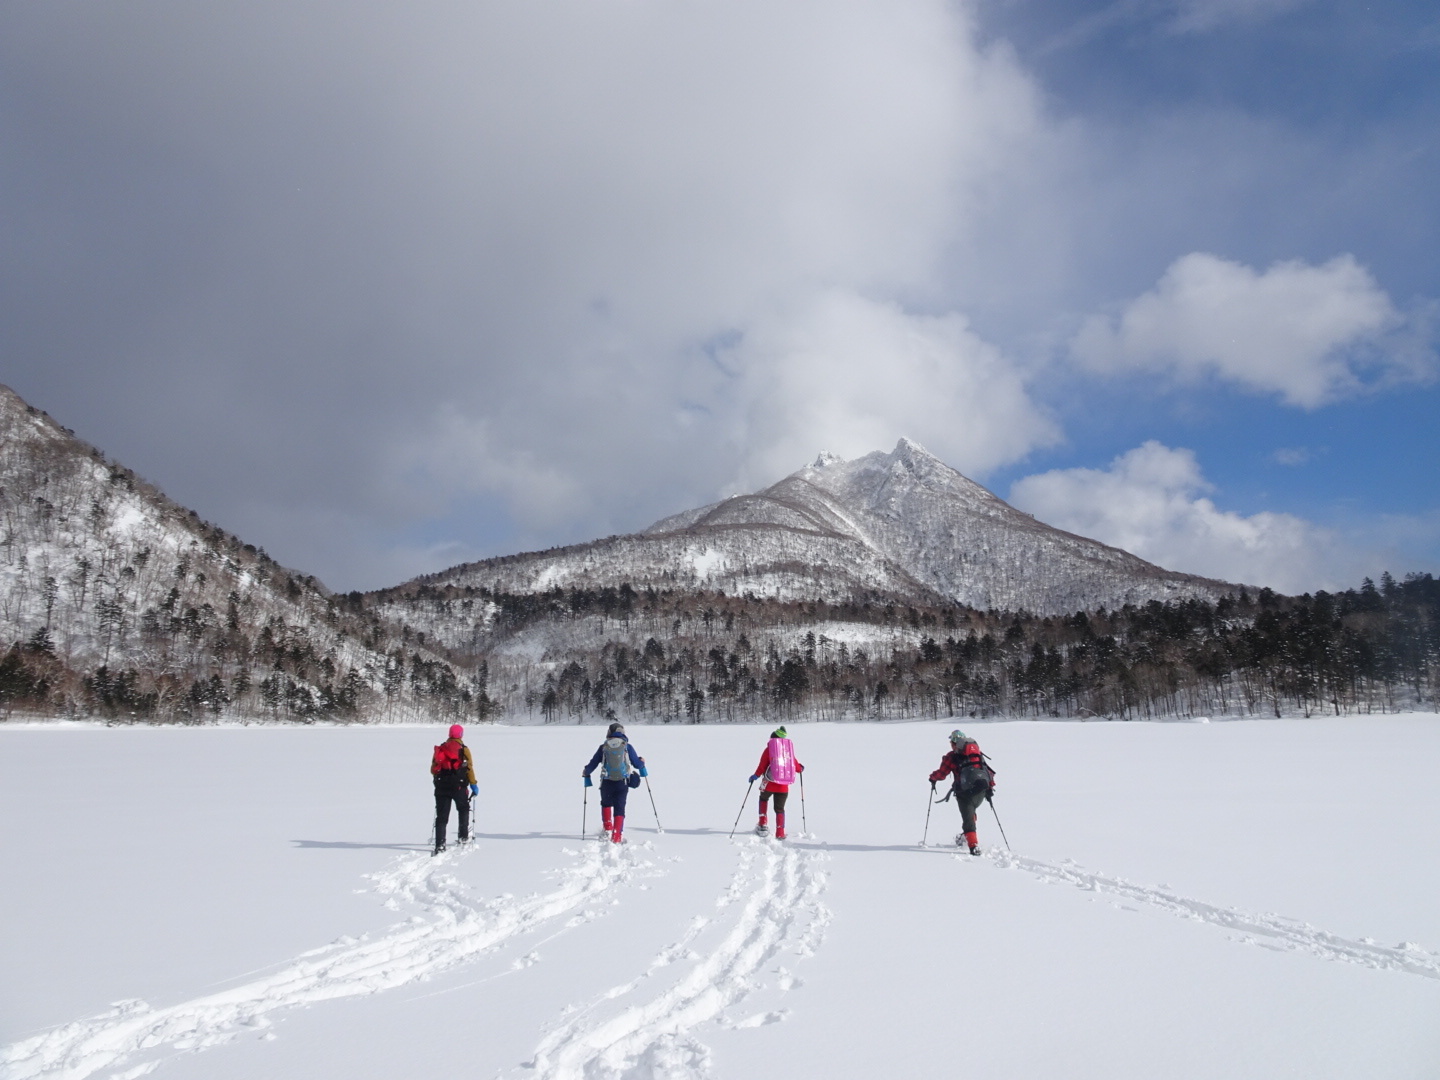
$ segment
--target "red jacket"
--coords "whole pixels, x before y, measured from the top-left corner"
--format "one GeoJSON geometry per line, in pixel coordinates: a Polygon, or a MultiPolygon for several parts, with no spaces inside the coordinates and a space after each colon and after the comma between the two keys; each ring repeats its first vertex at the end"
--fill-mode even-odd
{"type": "Polygon", "coordinates": [[[939,767],[929,775],[929,780],[933,783],[944,779],[954,772],[958,781],[961,770],[967,768],[983,769],[993,791],[995,771],[985,763],[984,756],[977,743],[967,742],[958,750],[951,750],[943,756],[939,767]]]}
{"type": "MultiPolygon", "coordinates": [[[[754,771],[754,775],[764,777],[770,763],[769,747],[768,742],[761,756],[759,763],[754,771]]],[[[767,777],[761,791],[772,793],[788,793],[790,784],[773,783],[767,777]]],[[[797,774],[804,771],[804,767],[796,758],[795,767],[797,774]]]]}

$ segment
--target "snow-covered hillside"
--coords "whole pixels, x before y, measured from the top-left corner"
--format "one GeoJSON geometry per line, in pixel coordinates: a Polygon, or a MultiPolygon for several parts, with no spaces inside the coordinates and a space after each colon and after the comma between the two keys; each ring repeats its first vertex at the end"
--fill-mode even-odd
{"type": "Polygon", "coordinates": [[[455,704],[440,693],[415,694],[438,682],[454,690],[459,682],[438,657],[393,651],[390,627],[332,597],[315,578],[282,567],[263,552],[185,509],[0,385],[0,649],[10,649],[0,666],[0,710],[25,709],[110,716],[197,719],[222,715],[283,715],[300,719],[349,714],[386,700],[401,714],[425,716],[430,706],[455,704]]]}
{"type": "Polygon", "coordinates": [[[847,462],[828,454],[767,489],[668,517],[636,535],[469,564],[418,580],[434,587],[481,587],[496,592],[540,592],[554,588],[632,586],[636,588],[722,590],[726,593],[833,602],[870,595],[914,603],[952,603],[978,608],[1054,614],[1196,597],[1211,600],[1237,591],[1233,585],[1165,570],[1120,550],[1052,528],[1015,509],[904,438],[894,449],[847,462]]]}
{"type": "Polygon", "coordinates": [[[0,883],[0,1075],[5,1079],[293,1077],[398,1080],[453,1073],[520,1080],[742,1080],[769,1075],[836,1078],[1065,1077],[1077,1080],[1339,1080],[1431,1077],[1440,1069],[1440,869],[1432,763],[1440,754],[1440,729],[1433,714],[1364,719],[1181,724],[965,723],[1000,769],[997,805],[1014,852],[1007,851],[987,810],[980,821],[984,858],[953,853],[954,805],[935,805],[922,849],[929,773],[954,722],[792,727],[806,779],[804,810],[792,794],[791,826],[808,817],[808,834],[783,844],[753,838],[753,796],[727,839],[767,732],[754,726],[632,727],[650,770],[662,834],[643,788],[631,796],[627,846],[582,841],[580,768],[600,738],[597,727],[485,728],[468,734],[483,774],[477,845],[430,859],[428,754],[441,729],[0,727],[0,837],[8,868],[0,883]],[[1336,769],[1337,746],[1352,749],[1366,764],[1359,789],[1336,769]],[[54,762],[76,777],[57,818],[54,762]]]}

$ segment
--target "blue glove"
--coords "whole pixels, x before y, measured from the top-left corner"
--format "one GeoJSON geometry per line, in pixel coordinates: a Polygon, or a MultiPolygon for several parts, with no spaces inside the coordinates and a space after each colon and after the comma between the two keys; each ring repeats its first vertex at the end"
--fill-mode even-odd
{"type": "Polygon", "coordinates": [[[591,777],[587,775],[584,778],[584,786],[588,788],[593,786],[591,777]]]}
{"type": "Polygon", "coordinates": [[[472,798],[478,796],[478,784],[471,784],[469,787],[470,794],[472,798]]]}
{"type": "Polygon", "coordinates": [[[759,774],[754,774],[749,777],[749,781],[752,785],[759,777],[759,774]]]}
{"type": "Polygon", "coordinates": [[[643,763],[642,763],[638,769],[639,775],[642,777],[648,777],[648,773],[647,769],[643,763]]]}

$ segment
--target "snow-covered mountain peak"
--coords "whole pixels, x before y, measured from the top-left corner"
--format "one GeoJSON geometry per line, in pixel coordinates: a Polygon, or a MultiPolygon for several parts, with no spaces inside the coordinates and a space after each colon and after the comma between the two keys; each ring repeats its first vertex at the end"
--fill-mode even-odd
{"type": "Polygon", "coordinates": [[[563,587],[647,586],[658,589],[697,588],[791,599],[845,600],[880,595],[978,607],[1053,613],[1195,596],[1213,597],[1232,591],[1227,584],[1166,571],[1123,551],[1051,528],[1009,505],[908,438],[901,438],[891,452],[876,451],[848,461],[828,452],[769,487],[673,515],[632,536],[477,563],[426,577],[426,583],[482,584],[520,593],[563,587]]]}
{"type": "Polygon", "coordinates": [[[917,442],[902,436],[897,442],[891,456],[896,459],[911,462],[932,462],[936,464],[943,464],[932,454],[917,442]]]}

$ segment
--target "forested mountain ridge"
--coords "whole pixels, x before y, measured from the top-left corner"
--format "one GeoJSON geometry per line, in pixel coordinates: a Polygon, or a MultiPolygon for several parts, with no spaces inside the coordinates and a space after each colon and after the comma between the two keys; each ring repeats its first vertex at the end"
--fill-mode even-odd
{"type": "Polygon", "coordinates": [[[875,452],[849,462],[827,454],[769,488],[668,517],[637,534],[467,564],[418,578],[414,584],[440,588],[473,586],[510,594],[539,593],[552,589],[620,587],[712,591],[780,600],[841,604],[863,599],[1052,614],[1144,603],[1235,595],[1240,586],[1163,569],[1122,550],[1053,528],[1012,507],[909,440],[901,439],[892,453],[875,452]]]}
{"type": "Polygon", "coordinates": [[[81,715],[192,720],[218,716],[344,717],[383,711],[400,716],[463,705],[461,680],[452,667],[427,651],[403,648],[402,632],[333,597],[314,578],[282,567],[265,553],[188,511],[8,390],[0,386],[0,670],[0,706],[81,715]]]}

